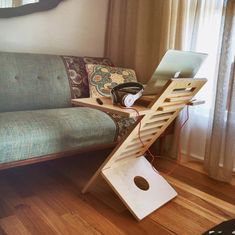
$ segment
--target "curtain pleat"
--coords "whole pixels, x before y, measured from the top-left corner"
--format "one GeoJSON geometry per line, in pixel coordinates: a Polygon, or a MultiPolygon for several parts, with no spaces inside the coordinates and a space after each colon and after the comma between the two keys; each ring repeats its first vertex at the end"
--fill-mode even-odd
{"type": "Polygon", "coordinates": [[[159,51],[160,45],[160,40],[162,17],[163,0],[156,1],[154,0],[111,0],[109,7],[108,25],[107,29],[105,51],[105,56],[109,57],[118,66],[131,68],[136,71],[139,82],[146,83],[149,79],[160,59],[159,51]]]}
{"type": "Polygon", "coordinates": [[[230,182],[232,178],[235,154],[235,137],[234,92],[234,73],[232,64],[234,59],[235,47],[234,48],[235,32],[235,1],[231,0],[228,0],[226,5],[225,18],[223,29],[222,47],[221,47],[218,78],[213,112],[211,116],[208,140],[206,156],[205,157],[205,168],[209,173],[209,175],[215,179],[223,181],[230,182]]]}

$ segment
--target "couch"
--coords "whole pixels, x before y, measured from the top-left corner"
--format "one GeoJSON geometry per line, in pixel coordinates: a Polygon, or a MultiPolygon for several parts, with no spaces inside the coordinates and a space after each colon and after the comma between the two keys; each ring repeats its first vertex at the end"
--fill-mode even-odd
{"type": "Polygon", "coordinates": [[[113,65],[109,59],[97,58],[33,54],[0,52],[0,169],[42,161],[68,155],[79,152],[113,146],[116,145],[118,126],[126,126],[118,123],[108,114],[95,109],[83,107],[72,107],[71,102],[71,98],[83,98],[89,96],[87,76],[85,69],[85,63],[95,63],[109,65],[113,65]]]}

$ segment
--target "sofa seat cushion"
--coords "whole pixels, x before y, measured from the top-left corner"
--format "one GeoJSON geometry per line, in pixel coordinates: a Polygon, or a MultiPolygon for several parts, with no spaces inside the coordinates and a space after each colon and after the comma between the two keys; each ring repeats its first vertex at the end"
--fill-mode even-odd
{"type": "Polygon", "coordinates": [[[115,139],[116,135],[116,126],[113,120],[106,113],[90,108],[73,108],[52,109],[44,110],[10,112],[0,113],[0,163],[4,163],[36,157],[69,150],[91,147],[95,145],[112,143],[115,139]]]}

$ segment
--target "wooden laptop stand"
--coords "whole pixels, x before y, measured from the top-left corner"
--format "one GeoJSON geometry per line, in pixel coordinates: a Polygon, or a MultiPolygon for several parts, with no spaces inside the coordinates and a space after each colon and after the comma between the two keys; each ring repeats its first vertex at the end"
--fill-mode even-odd
{"type": "MultiPolygon", "coordinates": [[[[142,117],[141,122],[141,127],[137,124],[131,131],[116,147],[96,172],[83,189],[82,192],[85,194],[91,185],[100,174],[114,191],[117,194],[137,220],[142,219],[173,198],[178,194],[175,191],[168,183],[153,167],[144,156],[145,153],[155,140],[160,136],[173,120],[177,117],[179,113],[190,101],[206,82],[206,79],[181,79],[177,78],[169,81],[163,89],[162,93],[149,99],[146,106],[140,105],[134,105],[133,108],[137,110],[142,117]],[[139,132],[141,137],[142,142],[139,138],[139,132]]],[[[136,111],[119,107],[111,104],[111,98],[102,97],[103,105],[97,104],[94,98],[76,99],[72,100],[73,104],[97,108],[101,110],[116,113],[128,117],[136,116],[136,111]]]]}

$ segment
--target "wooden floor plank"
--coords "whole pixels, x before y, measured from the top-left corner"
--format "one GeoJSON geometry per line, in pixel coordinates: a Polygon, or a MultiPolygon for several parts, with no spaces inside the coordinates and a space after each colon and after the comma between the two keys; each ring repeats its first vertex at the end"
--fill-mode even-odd
{"type": "Polygon", "coordinates": [[[235,216],[235,205],[234,205],[216,197],[209,194],[201,191],[193,187],[181,182],[180,181],[168,176],[166,176],[167,181],[173,185],[182,189],[185,191],[190,192],[213,205],[222,209],[227,212],[231,213],[231,216],[235,216]]]}
{"type": "Polygon", "coordinates": [[[42,199],[36,196],[35,196],[27,199],[26,202],[34,212],[40,216],[44,222],[46,224],[56,233],[54,234],[65,235],[72,235],[72,234],[69,228],[71,228],[62,222],[61,218],[50,206],[45,203],[44,203],[42,199]]]}
{"type": "Polygon", "coordinates": [[[177,191],[180,196],[189,201],[192,203],[194,203],[199,206],[205,209],[206,209],[212,213],[216,214],[217,216],[223,220],[227,220],[232,217],[231,216],[228,212],[218,207],[213,204],[209,203],[209,202],[204,200],[204,199],[197,196],[190,192],[185,191],[181,189],[176,186],[174,186],[175,190],[177,191]]]}
{"type": "MultiPolygon", "coordinates": [[[[32,235],[21,222],[16,216],[11,216],[0,219],[0,225],[4,232],[9,235],[32,235]]],[[[1,228],[0,230],[0,235],[1,233],[1,228]]]]}
{"type": "Polygon", "coordinates": [[[199,215],[203,217],[204,217],[209,220],[215,224],[217,224],[221,222],[221,221],[225,221],[227,218],[211,211],[183,197],[179,195],[175,200],[175,202],[183,207],[193,211],[199,215]]]}
{"type": "MultiPolygon", "coordinates": [[[[0,235],[7,235],[7,234],[0,225],[0,235]]],[[[8,234],[9,234],[9,233],[8,232],[8,234]]]]}
{"type": "MultiPolygon", "coordinates": [[[[133,235],[140,235],[144,234],[148,235],[152,235],[154,230],[155,235],[156,234],[160,234],[169,235],[175,234],[174,233],[163,227],[163,226],[148,218],[145,219],[140,222],[136,222],[133,220],[133,216],[131,214],[128,210],[123,211],[120,213],[113,213],[113,208],[108,205],[104,203],[102,203],[104,199],[105,198],[96,197],[95,190],[91,193],[93,194],[88,194],[84,196],[89,203],[90,204],[99,211],[106,217],[109,218],[117,224],[121,224],[122,226],[122,230],[126,233],[124,234],[133,235]]],[[[111,189],[106,189],[109,190],[111,189]]]]}
{"type": "Polygon", "coordinates": [[[77,214],[66,214],[62,216],[62,218],[66,223],[69,229],[68,234],[73,235],[85,235],[83,234],[90,235],[99,235],[103,234],[101,233],[94,227],[93,227],[85,220],[80,216],[77,214]],[[79,230],[78,232],[78,228],[79,226],[79,230]]]}
{"type": "MultiPolygon", "coordinates": [[[[235,204],[235,187],[230,184],[217,181],[210,178],[206,175],[202,173],[193,170],[187,167],[183,166],[178,166],[171,175],[174,178],[178,179],[178,180],[187,184],[201,191],[215,196],[216,197],[226,201],[232,204],[235,204]]],[[[167,161],[161,158],[156,158],[155,162],[157,170],[161,171],[162,172],[168,172],[174,167],[175,163],[170,162],[172,161],[167,161]]]]}
{"type": "Polygon", "coordinates": [[[169,203],[155,212],[150,215],[151,218],[155,221],[174,232],[177,234],[184,235],[190,235],[203,234],[201,233],[205,231],[205,228],[209,228],[213,226],[213,223],[204,217],[203,217],[199,215],[193,211],[178,204],[177,204],[174,200],[169,203]]]}
{"type": "Polygon", "coordinates": [[[3,218],[8,217],[12,215],[14,215],[14,213],[5,202],[5,201],[1,199],[1,196],[0,199],[0,219],[3,218]]]}

